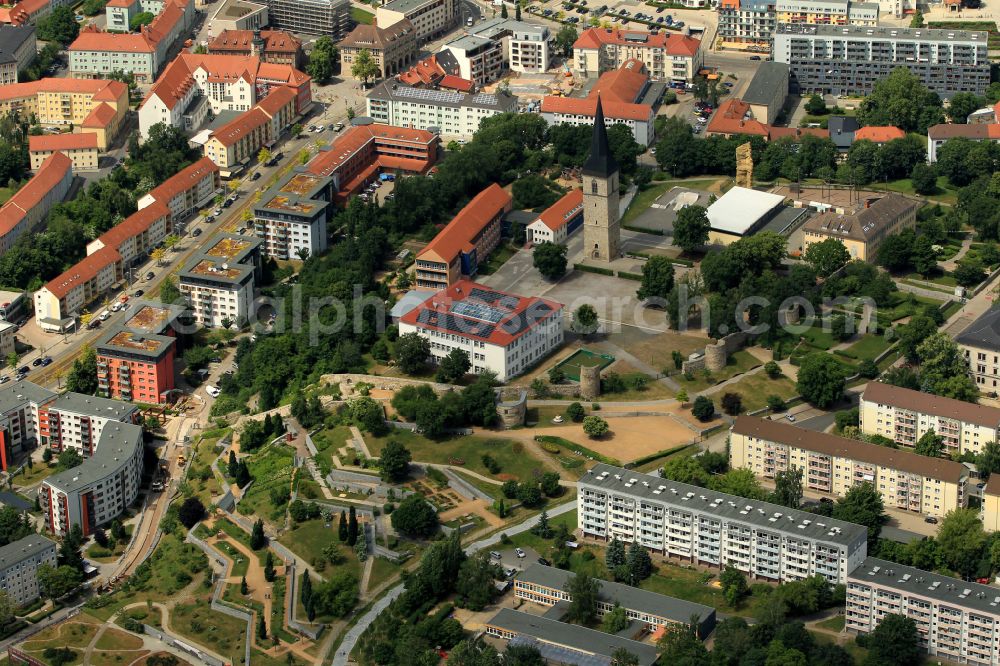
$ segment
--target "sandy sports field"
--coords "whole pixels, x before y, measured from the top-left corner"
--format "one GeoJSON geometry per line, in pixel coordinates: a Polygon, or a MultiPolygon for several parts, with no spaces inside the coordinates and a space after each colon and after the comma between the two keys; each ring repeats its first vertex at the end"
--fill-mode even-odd
{"type": "Polygon", "coordinates": [[[689,443],[695,438],[695,433],[668,416],[640,416],[636,417],[611,417],[606,419],[610,429],[609,433],[601,439],[591,439],[583,433],[582,424],[574,424],[546,427],[538,427],[524,432],[531,435],[555,435],[580,444],[602,455],[615,458],[624,463],[661,451],[689,443]]]}

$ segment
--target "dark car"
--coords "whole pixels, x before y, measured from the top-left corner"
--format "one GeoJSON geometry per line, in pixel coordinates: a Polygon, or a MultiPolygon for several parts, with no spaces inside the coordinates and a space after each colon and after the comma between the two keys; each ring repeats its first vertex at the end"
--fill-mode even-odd
{"type": "Polygon", "coordinates": [[[136,298],[140,297],[144,295],[144,290],[140,289],[137,289],[137,290],[133,292],[133,297],[137,297],[136,298]]]}
{"type": "Polygon", "coordinates": [[[251,175],[251,180],[254,181],[258,180],[261,176],[262,175],[258,172],[254,172],[252,176],[251,175]]]}
{"type": "Polygon", "coordinates": [[[37,358],[32,361],[32,367],[37,367],[41,365],[42,364],[42,360],[41,358],[37,358]]]}
{"type": "Polygon", "coordinates": [[[53,361],[52,357],[46,356],[41,361],[41,365],[44,367],[50,365],[53,361]]]}
{"type": "Polygon", "coordinates": [[[195,237],[199,237],[202,233],[202,231],[199,227],[192,232],[192,236],[195,237]]]}
{"type": "Polygon", "coordinates": [[[30,372],[30,368],[26,365],[20,367],[17,372],[22,375],[27,374],[30,372]]]}
{"type": "Polygon", "coordinates": [[[145,275],[145,279],[148,280],[150,280],[154,278],[155,274],[151,271],[145,275]]]}
{"type": "Polygon", "coordinates": [[[932,524],[936,524],[938,523],[938,519],[936,517],[930,516],[924,519],[926,523],[932,524]]]}
{"type": "Polygon", "coordinates": [[[761,56],[755,55],[751,56],[750,56],[749,60],[754,61],[761,61],[761,56]]]}
{"type": "Polygon", "coordinates": [[[538,563],[544,566],[551,566],[551,565],[550,561],[544,558],[540,557],[539,559],[538,557],[538,563]]]}
{"type": "Polygon", "coordinates": [[[100,319],[95,318],[88,323],[87,328],[88,330],[92,330],[96,329],[100,327],[101,323],[100,319]]]}

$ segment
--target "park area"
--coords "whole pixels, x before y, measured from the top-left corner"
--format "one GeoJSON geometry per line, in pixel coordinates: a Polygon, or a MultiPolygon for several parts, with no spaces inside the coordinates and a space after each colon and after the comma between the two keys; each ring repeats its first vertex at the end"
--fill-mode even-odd
{"type": "Polygon", "coordinates": [[[556,363],[555,367],[563,371],[566,378],[575,381],[579,381],[580,377],[580,369],[583,367],[598,367],[603,369],[610,365],[615,360],[613,356],[606,354],[599,354],[586,349],[579,349],[565,359],[556,363]]]}

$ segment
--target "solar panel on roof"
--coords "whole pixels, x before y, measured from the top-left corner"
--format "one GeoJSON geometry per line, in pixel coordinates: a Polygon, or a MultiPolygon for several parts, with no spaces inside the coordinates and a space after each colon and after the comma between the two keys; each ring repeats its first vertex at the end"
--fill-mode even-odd
{"type": "Polygon", "coordinates": [[[472,97],[472,102],[478,104],[488,104],[493,105],[497,104],[497,98],[494,94],[486,93],[478,93],[472,97]]]}
{"type": "Polygon", "coordinates": [[[466,301],[460,301],[452,304],[451,311],[455,314],[497,324],[505,317],[507,313],[485,304],[466,301]]]}
{"type": "Polygon", "coordinates": [[[470,291],[469,297],[492,305],[496,305],[511,310],[515,309],[520,301],[517,297],[506,295],[501,293],[476,287],[470,291]]]}
{"type": "Polygon", "coordinates": [[[464,97],[461,93],[421,88],[400,87],[393,91],[397,96],[431,100],[435,101],[455,103],[461,102],[464,97]]]}
{"type": "Polygon", "coordinates": [[[493,325],[470,319],[453,315],[449,313],[443,313],[428,309],[423,309],[418,315],[417,322],[423,324],[438,327],[452,332],[484,338],[490,337],[497,328],[493,325]]]}

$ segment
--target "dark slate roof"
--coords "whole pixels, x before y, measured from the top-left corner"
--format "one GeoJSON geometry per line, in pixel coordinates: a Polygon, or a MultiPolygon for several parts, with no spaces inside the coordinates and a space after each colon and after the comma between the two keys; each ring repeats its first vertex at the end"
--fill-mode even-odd
{"type": "Polygon", "coordinates": [[[961,345],[966,345],[982,349],[1000,350],[1000,308],[993,308],[983,314],[957,336],[956,342],[961,345]]]}
{"type": "Polygon", "coordinates": [[[25,41],[30,40],[35,41],[35,27],[30,25],[22,26],[0,25],[0,63],[5,63],[16,62],[16,52],[23,46],[25,41]]]}
{"type": "Polygon", "coordinates": [[[618,166],[611,152],[609,145],[601,100],[598,96],[589,157],[583,166],[583,175],[605,178],[618,171],[618,166]]]}
{"type": "Polygon", "coordinates": [[[908,595],[918,595],[950,606],[993,615],[1000,615],[1000,590],[992,586],[962,580],[872,557],[868,557],[855,569],[849,575],[849,580],[888,587],[908,595]]]}
{"type": "Polygon", "coordinates": [[[831,116],[828,120],[828,128],[831,140],[839,150],[845,151],[850,148],[854,140],[854,134],[860,127],[856,119],[852,117],[838,116],[831,116]]]}
{"type": "Polygon", "coordinates": [[[769,104],[774,97],[774,88],[783,87],[782,93],[786,95],[788,91],[787,87],[789,76],[789,64],[773,61],[766,61],[761,64],[741,98],[745,102],[749,104],[769,104]]]}

